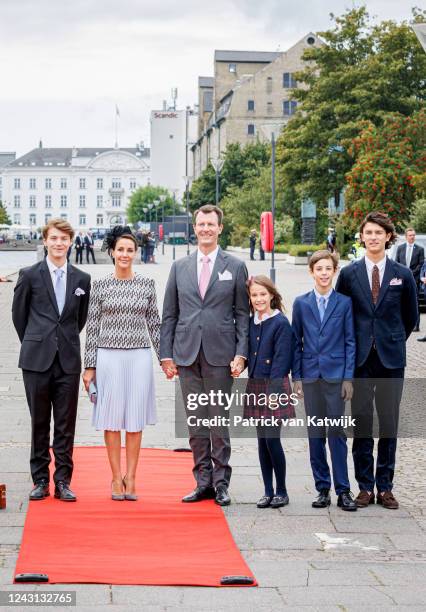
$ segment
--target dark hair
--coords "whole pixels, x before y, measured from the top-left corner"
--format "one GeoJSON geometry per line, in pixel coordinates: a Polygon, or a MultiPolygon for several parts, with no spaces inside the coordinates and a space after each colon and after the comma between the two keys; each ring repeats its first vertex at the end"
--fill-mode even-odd
{"type": "MultiPolygon", "coordinates": [[[[394,224],[386,214],[379,211],[373,211],[368,213],[362,222],[359,229],[360,235],[362,234],[364,228],[367,223],[374,223],[380,226],[384,229],[386,233],[391,233],[391,238],[385,243],[385,249],[389,248],[395,241],[397,237],[394,224]]],[[[360,245],[365,246],[364,240],[360,245]]]]}
{"type": "Polygon", "coordinates": [[[55,218],[50,220],[49,220],[47,224],[43,227],[42,232],[43,239],[46,240],[50,229],[56,229],[69,235],[71,242],[74,237],[74,230],[68,221],[60,218],[55,218]]]}
{"type": "Polygon", "coordinates": [[[282,297],[274,284],[267,276],[263,275],[259,275],[255,276],[250,276],[246,283],[247,288],[249,297],[250,308],[251,312],[255,312],[251,302],[250,297],[250,289],[253,284],[257,284],[262,286],[273,296],[271,302],[271,308],[280,310],[281,312],[285,312],[282,297]]]}
{"type": "Polygon", "coordinates": [[[338,256],[336,254],[324,249],[325,250],[319,250],[314,252],[310,258],[308,264],[311,271],[313,270],[315,264],[319,261],[323,259],[328,259],[332,261],[334,269],[335,270],[337,269],[339,260],[338,256]]]}
{"type": "Polygon", "coordinates": [[[210,212],[215,212],[218,218],[218,224],[222,226],[223,218],[223,211],[217,206],[210,204],[206,204],[194,211],[193,215],[194,219],[194,223],[196,223],[197,215],[201,212],[207,214],[212,213],[210,212]]]}
{"type": "Polygon", "coordinates": [[[117,225],[109,231],[106,237],[107,251],[111,257],[111,252],[115,249],[117,242],[121,239],[128,239],[132,241],[135,246],[136,252],[138,248],[137,240],[133,235],[131,230],[129,226],[125,226],[117,225]]]}

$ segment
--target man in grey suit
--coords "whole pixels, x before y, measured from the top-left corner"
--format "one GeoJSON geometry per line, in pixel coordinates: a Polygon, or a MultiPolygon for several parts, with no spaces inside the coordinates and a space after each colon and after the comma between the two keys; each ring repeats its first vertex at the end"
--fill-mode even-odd
{"type": "MultiPolygon", "coordinates": [[[[189,393],[209,393],[211,389],[227,391],[232,385],[232,376],[237,376],[243,371],[248,353],[249,304],[246,286],[247,270],[244,262],[222,251],[217,242],[223,228],[222,222],[223,214],[220,208],[212,205],[204,205],[194,213],[194,229],[198,242],[198,248],[196,252],[174,263],[171,269],[164,298],[160,345],[160,358],[163,370],[168,378],[179,375],[184,401],[189,393]]],[[[221,505],[230,505],[228,490],[232,470],[229,464],[231,448],[227,429],[194,425],[189,427],[189,440],[194,460],[193,472],[197,485],[194,491],[183,498],[182,502],[195,502],[211,498],[221,505]]],[[[196,412],[196,418],[210,418],[218,413],[218,407],[198,405],[196,412]]]]}

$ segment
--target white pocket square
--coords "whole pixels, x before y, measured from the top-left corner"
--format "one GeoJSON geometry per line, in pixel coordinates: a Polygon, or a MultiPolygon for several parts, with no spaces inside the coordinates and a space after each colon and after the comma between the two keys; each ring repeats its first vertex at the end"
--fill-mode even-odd
{"type": "Polygon", "coordinates": [[[392,278],[390,282],[390,286],[401,285],[402,285],[402,279],[396,278],[392,278]]]}
{"type": "Polygon", "coordinates": [[[85,295],[85,291],[83,289],[79,288],[77,288],[74,293],[77,296],[85,295]]]}
{"type": "Polygon", "coordinates": [[[230,271],[226,270],[222,273],[218,272],[218,275],[219,281],[230,280],[232,280],[232,275],[230,271]]]}

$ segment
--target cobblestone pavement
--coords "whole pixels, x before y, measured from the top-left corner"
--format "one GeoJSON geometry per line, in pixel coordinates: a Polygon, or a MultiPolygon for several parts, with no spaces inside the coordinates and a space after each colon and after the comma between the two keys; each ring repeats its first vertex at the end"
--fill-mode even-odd
{"type": "MultiPolygon", "coordinates": [[[[314,510],[311,506],[314,491],[305,439],[285,440],[290,505],[281,510],[258,510],[254,504],[262,492],[255,440],[236,440],[233,445],[232,463],[234,470],[230,490],[234,504],[224,510],[235,540],[259,581],[258,589],[221,589],[178,587],[133,587],[106,585],[53,585],[46,587],[25,586],[25,590],[76,590],[78,610],[122,610],[126,609],[163,610],[228,610],[243,607],[247,610],[382,610],[395,609],[424,610],[426,597],[426,486],[425,482],[426,444],[424,439],[407,439],[399,441],[395,493],[402,503],[398,511],[388,511],[376,505],[348,516],[333,505],[327,510],[314,510]]],[[[12,578],[21,538],[31,485],[28,468],[30,424],[20,372],[17,368],[19,344],[11,324],[10,313],[13,284],[0,284],[0,482],[6,482],[8,493],[8,508],[0,513],[0,591],[17,590],[12,578]]],[[[155,365],[159,423],[145,432],[143,445],[167,448],[181,446],[185,441],[175,439],[173,420],[173,384],[165,380],[159,367],[155,365]]],[[[304,267],[294,266],[278,261],[277,280],[289,312],[295,296],[310,289],[311,281],[304,267]]],[[[77,427],[76,445],[103,444],[102,435],[91,428],[89,420],[90,405],[82,390],[77,427]]],[[[425,368],[426,345],[416,342],[417,333],[408,342],[408,377],[422,377],[425,368]]],[[[158,256],[158,264],[138,269],[156,280],[159,297],[163,294],[171,259],[170,248],[166,248],[166,256],[158,256]]],[[[270,262],[248,262],[249,273],[268,273],[270,262]]],[[[109,266],[84,266],[95,278],[107,274],[109,266]]],[[[422,315],[422,329],[426,332],[426,316],[422,315]]],[[[178,256],[184,255],[184,248],[178,247],[178,256]]],[[[352,485],[356,489],[350,460],[352,485]]],[[[8,273],[14,268],[9,260],[8,273]]]]}

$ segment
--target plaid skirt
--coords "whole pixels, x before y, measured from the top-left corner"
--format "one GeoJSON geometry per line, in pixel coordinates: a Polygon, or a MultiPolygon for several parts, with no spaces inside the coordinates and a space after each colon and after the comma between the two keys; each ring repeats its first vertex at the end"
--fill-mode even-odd
{"type": "Polygon", "coordinates": [[[284,377],[281,381],[265,379],[248,379],[248,383],[245,392],[246,393],[244,405],[244,418],[254,418],[269,417],[273,416],[279,419],[295,418],[295,408],[292,400],[290,396],[292,392],[291,386],[288,377],[284,377]],[[267,404],[266,398],[269,398],[271,406],[267,404]]]}

